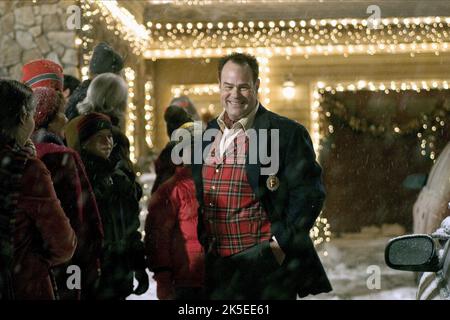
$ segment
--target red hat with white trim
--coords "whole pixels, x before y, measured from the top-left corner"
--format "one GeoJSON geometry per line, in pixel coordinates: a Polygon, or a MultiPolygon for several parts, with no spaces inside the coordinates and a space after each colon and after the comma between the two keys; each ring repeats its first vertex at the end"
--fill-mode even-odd
{"type": "Polygon", "coordinates": [[[33,89],[40,87],[47,87],[52,88],[58,91],[63,91],[63,68],[58,64],[50,60],[43,59],[39,59],[30,62],[24,65],[22,69],[23,76],[22,77],[22,82],[27,85],[33,89]]]}

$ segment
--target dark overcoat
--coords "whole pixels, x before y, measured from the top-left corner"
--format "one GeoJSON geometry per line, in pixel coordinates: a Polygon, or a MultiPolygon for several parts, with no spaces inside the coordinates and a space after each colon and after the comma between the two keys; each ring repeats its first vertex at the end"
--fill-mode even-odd
{"type": "MultiPolygon", "coordinates": [[[[313,146],[309,135],[306,129],[298,123],[269,111],[260,105],[256,114],[252,128],[257,132],[261,129],[267,129],[270,135],[272,129],[277,129],[279,133],[279,165],[278,171],[273,173],[276,177],[275,188],[269,186],[268,179],[272,174],[266,175],[261,170],[271,164],[262,164],[260,157],[256,161],[250,161],[247,154],[246,172],[251,187],[267,213],[271,224],[271,231],[286,255],[286,275],[292,284],[296,286],[296,290],[300,297],[308,295],[331,291],[331,286],[311,239],[309,233],[321,211],[325,197],[325,192],[321,177],[322,169],[316,161],[313,146]]],[[[204,160],[202,156],[202,163],[193,163],[193,175],[196,187],[197,198],[200,204],[198,229],[200,242],[208,249],[208,240],[202,220],[203,194],[202,169],[204,160]]],[[[209,123],[203,135],[210,129],[220,130],[216,119],[209,123]]],[[[207,154],[212,142],[203,140],[202,145],[203,154],[207,154]]],[[[269,136],[264,143],[267,150],[271,150],[271,139],[269,136]]],[[[258,149],[260,140],[258,137],[258,149]]]]}

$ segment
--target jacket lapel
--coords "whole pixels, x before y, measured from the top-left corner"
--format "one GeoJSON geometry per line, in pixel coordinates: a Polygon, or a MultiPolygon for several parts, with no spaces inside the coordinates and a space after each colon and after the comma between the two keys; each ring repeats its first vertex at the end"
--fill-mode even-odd
{"type": "MultiPolygon", "coordinates": [[[[251,186],[253,191],[258,198],[260,197],[259,182],[261,167],[259,156],[257,156],[257,163],[251,164],[249,160],[250,148],[248,153],[247,151],[246,162],[246,172],[249,183],[251,186]]],[[[269,117],[269,112],[261,105],[260,105],[256,114],[252,128],[256,131],[257,137],[257,142],[259,146],[259,134],[258,136],[259,129],[269,129],[270,125],[269,117]]],[[[259,150],[258,148],[255,150],[259,150]]]]}
{"type": "MultiPolygon", "coordinates": [[[[192,167],[192,173],[196,187],[197,198],[201,207],[203,204],[203,179],[202,174],[203,164],[205,159],[203,159],[203,155],[208,154],[211,147],[216,137],[214,135],[210,141],[202,139],[202,149],[201,147],[202,152],[201,159],[200,163],[195,163],[194,158],[191,159],[193,164],[192,167]]],[[[215,129],[220,130],[219,126],[217,122],[217,118],[208,123],[207,127],[205,131],[209,129],[215,129]]],[[[195,153],[192,153],[193,158],[195,153]]],[[[205,136],[203,132],[202,137],[205,136]]]]}

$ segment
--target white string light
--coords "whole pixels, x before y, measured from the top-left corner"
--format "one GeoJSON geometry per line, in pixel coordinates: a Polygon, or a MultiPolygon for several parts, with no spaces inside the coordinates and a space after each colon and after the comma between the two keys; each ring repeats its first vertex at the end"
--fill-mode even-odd
{"type": "Polygon", "coordinates": [[[153,85],[152,81],[147,81],[145,84],[145,103],[144,107],[145,115],[145,140],[147,144],[150,148],[153,148],[153,143],[152,141],[154,125],[154,118],[152,102],[152,95],[153,85]]]}
{"type": "Polygon", "coordinates": [[[266,56],[293,55],[308,57],[312,55],[326,55],[375,54],[388,53],[392,54],[409,53],[413,56],[419,53],[433,53],[448,52],[450,47],[450,36],[448,30],[450,23],[450,17],[421,17],[417,18],[387,18],[382,20],[377,29],[370,29],[366,19],[336,19],[276,21],[250,21],[246,23],[242,21],[226,21],[215,24],[210,22],[199,22],[177,23],[177,32],[172,24],[170,28],[157,28],[157,24],[150,22],[147,25],[151,31],[152,42],[145,52],[145,57],[154,59],[161,58],[212,57],[227,54],[231,51],[246,52],[251,49],[259,55],[263,52],[266,56]]]}
{"type": "Polygon", "coordinates": [[[171,91],[171,92],[174,97],[178,97],[182,95],[187,95],[185,96],[194,95],[209,95],[218,94],[220,93],[220,89],[218,84],[198,84],[194,85],[176,85],[172,86],[171,91]]]}
{"type": "Polygon", "coordinates": [[[134,99],[135,93],[134,94],[135,84],[135,72],[132,68],[128,67],[125,70],[125,77],[127,81],[128,85],[129,100],[128,105],[128,110],[126,120],[126,128],[125,132],[130,142],[130,160],[134,163],[136,163],[135,134],[135,124],[137,119],[136,114],[136,107],[134,103],[134,99]]]}
{"type": "Polygon", "coordinates": [[[124,40],[128,41],[136,54],[142,53],[147,46],[150,40],[150,36],[149,32],[145,26],[138,23],[133,15],[129,11],[122,7],[114,0],[103,1],[99,0],[95,0],[95,3],[98,7],[107,24],[107,28],[115,29],[122,35],[124,40]]]}

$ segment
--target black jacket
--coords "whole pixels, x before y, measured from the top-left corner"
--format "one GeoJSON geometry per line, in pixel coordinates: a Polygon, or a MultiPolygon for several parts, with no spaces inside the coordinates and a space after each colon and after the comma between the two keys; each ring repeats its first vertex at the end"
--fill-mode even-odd
{"type": "MultiPolygon", "coordinates": [[[[259,157],[256,164],[249,163],[249,156],[247,155],[246,171],[249,182],[255,194],[262,204],[269,217],[271,224],[271,231],[286,255],[287,264],[295,267],[286,275],[296,284],[297,292],[301,296],[331,291],[331,286],[309,235],[309,231],[314,225],[316,219],[320,213],[325,197],[325,192],[321,176],[321,168],[315,159],[315,155],[310,137],[306,129],[298,123],[269,111],[260,105],[255,117],[253,127],[257,131],[263,129],[279,129],[279,169],[275,175],[279,180],[279,187],[273,191],[269,190],[267,184],[268,175],[261,175],[261,168],[270,166],[261,164],[259,157]]],[[[199,221],[199,239],[204,246],[208,245],[202,221],[203,194],[202,171],[202,164],[193,164],[193,175],[196,186],[197,198],[200,204],[199,221]]],[[[209,123],[207,129],[219,129],[217,118],[209,123]]],[[[204,150],[211,146],[211,141],[203,141],[203,154],[208,154],[204,150]]],[[[269,145],[267,150],[271,150],[269,145]]]]}
{"type": "Polygon", "coordinates": [[[145,270],[144,246],[141,240],[139,215],[139,201],[142,195],[140,186],[125,173],[120,162],[113,166],[110,161],[82,152],[81,156],[84,163],[95,194],[98,206],[102,219],[104,231],[104,246],[102,258],[102,273],[97,298],[101,299],[124,298],[133,292],[133,271],[140,270],[145,270]]]}

